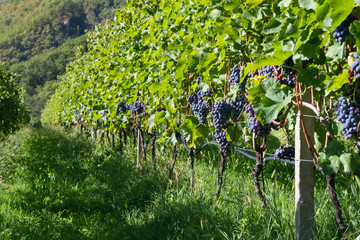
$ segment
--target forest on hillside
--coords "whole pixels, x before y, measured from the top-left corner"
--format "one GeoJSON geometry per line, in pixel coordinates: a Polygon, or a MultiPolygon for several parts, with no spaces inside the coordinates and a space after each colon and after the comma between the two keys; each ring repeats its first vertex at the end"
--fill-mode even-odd
{"type": "Polygon", "coordinates": [[[113,18],[116,10],[125,4],[125,0],[31,0],[27,1],[21,0],[0,0],[0,61],[5,63],[10,66],[10,71],[19,75],[15,81],[26,91],[25,99],[31,111],[31,115],[33,119],[38,119],[46,101],[53,92],[57,84],[57,77],[65,72],[66,64],[75,59],[77,48],[82,45],[86,51],[86,38],[84,34],[87,31],[95,28],[96,24],[104,24],[109,19],[113,18]]]}

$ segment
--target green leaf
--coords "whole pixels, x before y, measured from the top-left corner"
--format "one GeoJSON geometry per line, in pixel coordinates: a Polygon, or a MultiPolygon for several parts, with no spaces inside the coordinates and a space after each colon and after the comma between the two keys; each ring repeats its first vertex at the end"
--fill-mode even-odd
{"type": "Polygon", "coordinates": [[[308,9],[316,10],[317,4],[314,0],[299,0],[300,7],[305,9],[310,10],[308,9]]]}
{"type": "Polygon", "coordinates": [[[209,15],[209,17],[214,20],[215,20],[220,17],[222,12],[218,9],[215,9],[211,11],[209,15]]]}
{"type": "Polygon", "coordinates": [[[193,116],[187,116],[186,115],[185,120],[181,126],[181,127],[184,131],[189,137],[188,143],[188,147],[191,148],[195,146],[196,142],[200,144],[204,143],[207,136],[208,136],[209,132],[203,125],[201,125],[197,128],[198,123],[199,123],[197,119],[193,116]]]}
{"type": "Polygon", "coordinates": [[[246,0],[246,4],[250,7],[250,9],[257,6],[263,2],[265,0],[246,0]]]}
{"type": "Polygon", "coordinates": [[[317,21],[321,21],[325,20],[330,11],[330,4],[326,1],[316,9],[316,17],[317,21]]]}
{"type": "Polygon", "coordinates": [[[360,21],[356,21],[351,24],[349,29],[351,34],[355,37],[356,41],[356,45],[359,46],[360,46],[360,21]]]}
{"type": "Polygon", "coordinates": [[[353,155],[349,153],[345,153],[341,155],[340,154],[340,159],[342,164],[344,167],[344,171],[351,171],[355,170],[356,164],[356,163],[353,158],[353,155]]]}
{"type": "Polygon", "coordinates": [[[281,30],[283,24],[275,18],[271,18],[268,23],[264,26],[263,31],[264,34],[270,34],[278,32],[281,30]]]}
{"type": "Polygon", "coordinates": [[[330,5],[332,10],[331,17],[333,21],[333,29],[334,29],[341,24],[352,11],[352,10],[354,7],[354,0],[329,0],[330,5]]]}
{"type": "Polygon", "coordinates": [[[348,72],[344,71],[341,75],[328,79],[327,80],[327,87],[325,91],[326,91],[326,95],[327,95],[331,92],[335,90],[336,90],[340,89],[343,85],[349,82],[349,76],[348,72]]]}
{"type": "MultiPolygon", "coordinates": [[[[345,148],[344,147],[340,142],[335,139],[331,141],[331,143],[323,150],[326,151],[319,154],[318,162],[318,166],[320,166],[325,174],[329,174],[336,173],[342,170],[342,162],[339,156],[341,156],[345,148]]],[[[344,162],[348,161],[347,160],[347,156],[344,156],[344,162]]]]}
{"type": "Polygon", "coordinates": [[[292,96],[289,88],[287,87],[281,88],[276,82],[274,78],[268,78],[264,83],[257,86],[249,90],[249,100],[254,99],[250,102],[254,105],[253,106],[255,113],[258,119],[262,124],[269,123],[276,118],[280,110],[284,107],[288,105],[291,101],[292,96]]]}
{"type": "Polygon", "coordinates": [[[328,51],[326,53],[326,57],[332,58],[334,60],[341,60],[345,58],[346,54],[346,44],[344,41],[343,43],[335,42],[334,45],[329,46],[328,51]]]}
{"type": "Polygon", "coordinates": [[[316,78],[319,73],[319,69],[314,67],[309,67],[305,69],[302,69],[298,76],[298,82],[303,83],[307,86],[318,86],[320,85],[319,80],[320,79],[316,78]]]}

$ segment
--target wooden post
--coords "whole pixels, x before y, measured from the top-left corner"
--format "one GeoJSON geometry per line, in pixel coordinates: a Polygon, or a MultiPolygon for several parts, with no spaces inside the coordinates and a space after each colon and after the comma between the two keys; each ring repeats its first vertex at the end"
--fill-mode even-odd
{"type": "Polygon", "coordinates": [[[143,145],[141,139],[142,141],[141,136],[141,131],[139,127],[138,131],[137,146],[137,161],[136,168],[138,168],[139,169],[141,165],[143,154],[143,145]]]}
{"type": "MultiPolygon", "coordinates": [[[[313,239],[314,225],[314,185],[313,181],[314,175],[314,164],[310,161],[298,161],[301,159],[312,160],[312,155],[308,147],[303,131],[299,112],[296,118],[295,135],[295,210],[296,240],[302,240],[313,239]]],[[[305,127],[312,142],[313,142],[314,128],[314,118],[310,117],[303,117],[305,127]]],[[[311,102],[310,90],[303,95],[303,102],[311,102]]],[[[302,108],[302,115],[315,115],[312,111],[306,108],[302,108]]]]}

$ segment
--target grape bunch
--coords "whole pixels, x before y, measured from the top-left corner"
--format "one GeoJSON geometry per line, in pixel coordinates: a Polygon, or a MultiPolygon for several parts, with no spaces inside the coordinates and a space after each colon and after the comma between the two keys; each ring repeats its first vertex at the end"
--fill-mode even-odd
{"type": "Polygon", "coordinates": [[[275,73],[276,82],[279,84],[288,86],[289,87],[294,88],[296,84],[296,78],[295,74],[291,72],[290,74],[285,75],[277,73],[275,73]]]}
{"type": "Polygon", "coordinates": [[[220,145],[221,149],[225,156],[229,156],[231,152],[231,143],[227,141],[226,137],[226,133],[225,130],[218,130],[213,134],[214,138],[219,145],[220,145]]]}
{"type": "Polygon", "coordinates": [[[124,101],[120,101],[122,102],[118,103],[117,110],[117,114],[120,113],[124,113],[128,111],[129,107],[124,101]]]}
{"type": "Polygon", "coordinates": [[[285,79],[284,80],[280,82],[278,81],[279,84],[283,84],[288,86],[294,88],[296,83],[296,71],[294,68],[294,63],[292,59],[292,57],[289,58],[283,62],[283,68],[282,66],[283,71],[286,75],[285,79]]]}
{"type": "Polygon", "coordinates": [[[352,69],[354,70],[354,74],[356,78],[356,80],[360,80],[360,72],[359,57],[357,53],[354,53],[354,56],[356,60],[354,61],[352,65],[352,69]]]}
{"type": "Polygon", "coordinates": [[[273,66],[265,66],[260,69],[260,74],[262,75],[266,75],[266,78],[270,78],[273,77],[276,79],[277,83],[286,85],[292,88],[296,87],[295,86],[296,80],[296,70],[293,68],[294,64],[292,59],[291,57],[289,58],[283,62],[283,66],[279,65],[273,66]]]}
{"type": "Polygon", "coordinates": [[[232,87],[237,84],[239,84],[240,78],[240,70],[237,64],[231,69],[230,77],[229,78],[229,82],[231,86],[232,87]]]}
{"type": "Polygon", "coordinates": [[[187,100],[192,110],[194,111],[198,118],[200,124],[205,124],[206,122],[206,118],[209,112],[210,106],[205,100],[204,102],[204,93],[200,90],[196,93],[198,94],[190,94],[187,100]]]}
{"type": "Polygon", "coordinates": [[[232,108],[229,102],[222,100],[214,103],[214,106],[212,110],[213,122],[216,130],[220,130],[224,128],[227,121],[229,120],[231,112],[232,112],[232,108]]]}
{"type": "Polygon", "coordinates": [[[249,120],[248,121],[248,128],[251,133],[255,133],[256,135],[260,137],[264,137],[266,136],[270,133],[271,129],[271,125],[267,123],[264,125],[262,125],[255,115],[252,104],[250,104],[245,107],[245,110],[248,115],[249,120]]]}
{"type": "Polygon", "coordinates": [[[290,145],[291,146],[285,146],[283,145],[276,149],[275,154],[275,159],[293,159],[295,156],[295,151],[294,147],[290,145]]]}
{"type": "Polygon", "coordinates": [[[242,111],[244,106],[245,106],[246,102],[245,98],[243,96],[239,96],[238,98],[237,96],[235,100],[231,100],[232,107],[233,119],[235,121],[237,121],[242,111]]]}
{"type": "Polygon", "coordinates": [[[275,70],[275,68],[278,68],[278,66],[274,66],[271,65],[267,66],[263,66],[260,70],[260,74],[262,75],[266,75],[266,78],[270,78],[274,76],[275,70]]]}
{"type": "Polygon", "coordinates": [[[133,104],[129,104],[128,106],[130,110],[130,114],[134,116],[137,115],[138,115],[144,112],[145,110],[145,105],[139,101],[138,100],[133,104]]]}
{"type": "Polygon", "coordinates": [[[341,126],[344,136],[347,140],[351,138],[356,137],[357,130],[357,126],[359,122],[360,118],[360,106],[359,104],[355,102],[351,102],[350,100],[345,98],[344,96],[340,96],[339,101],[339,102],[334,103],[335,113],[336,111],[338,121],[342,122],[341,123],[341,126]]]}
{"type": "Polygon", "coordinates": [[[353,16],[351,15],[349,15],[334,31],[333,36],[337,42],[344,42],[347,36],[350,34],[349,29],[350,25],[354,20],[353,16]]]}

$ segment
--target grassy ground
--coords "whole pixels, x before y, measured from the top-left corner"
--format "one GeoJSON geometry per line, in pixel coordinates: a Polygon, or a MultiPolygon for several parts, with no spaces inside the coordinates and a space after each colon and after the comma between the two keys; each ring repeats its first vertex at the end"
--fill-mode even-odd
{"type": "MultiPolygon", "coordinates": [[[[111,148],[94,143],[73,133],[51,128],[44,129],[23,129],[0,146],[1,179],[0,192],[0,239],[168,239],[294,239],[294,167],[283,163],[272,162],[265,164],[265,194],[271,210],[262,209],[253,188],[251,172],[254,162],[236,154],[227,160],[224,185],[217,205],[212,204],[217,184],[217,159],[216,150],[207,151],[195,160],[196,183],[194,192],[189,192],[189,169],[186,152],[182,148],[178,152],[178,161],[175,169],[173,182],[167,179],[170,162],[170,149],[157,149],[158,171],[146,166],[139,172],[135,167],[135,149],[131,144],[126,148],[124,153],[120,153],[118,146],[111,148]]],[[[316,239],[338,239],[335,219],[326,186],[324,176],[316,172],[315,185],[316,239]]],[[[360,234],[360,188],[352,178],[347,179],[343,176],[337,176],[337,189],[348,227],[348,236],[353,239],[360,234]]]]}

